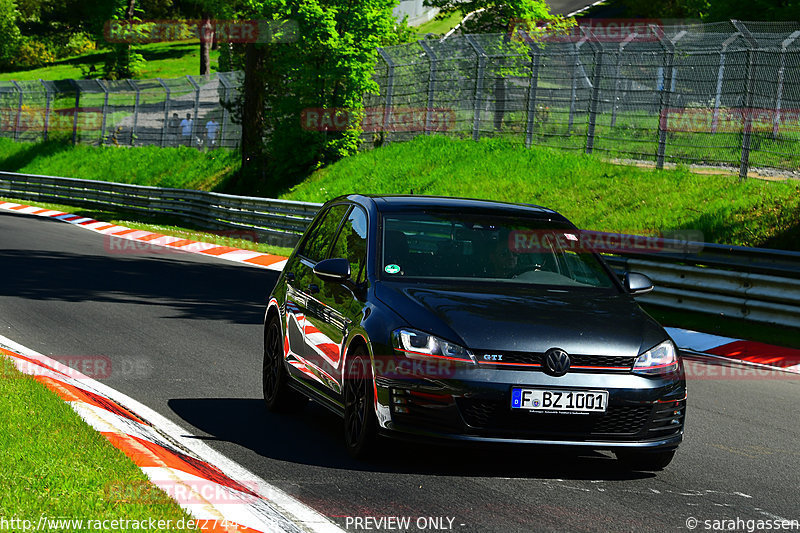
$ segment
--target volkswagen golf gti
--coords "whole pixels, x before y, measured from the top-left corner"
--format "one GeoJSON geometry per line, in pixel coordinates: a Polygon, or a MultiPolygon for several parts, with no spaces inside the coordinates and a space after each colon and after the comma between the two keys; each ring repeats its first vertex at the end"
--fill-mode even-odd
{"type": "Polygon", "coordinates": [[[637,305],[632,296],[653,289],[648,277],[633,272],[617,275],[565,217],[547,208],[489,201],[439,197],[350,195],[333,199],[323,206],[292,253],[269,298],[264,327],[263,394],[268,410],[296,410],[310,398],[343,417],[346,449],[359,458],[380,446],[380,436],[468,443],[571,446],[610,450],[629,467],[640,470],[661,470],[670,463],[683,436],[686,405],[686,387],[681,356],[666,331],[637,305]]]}

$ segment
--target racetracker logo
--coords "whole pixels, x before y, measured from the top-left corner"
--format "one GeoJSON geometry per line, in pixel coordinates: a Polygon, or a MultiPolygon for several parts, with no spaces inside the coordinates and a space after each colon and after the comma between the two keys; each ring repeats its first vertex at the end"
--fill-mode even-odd
{"type": "Polygon", "coordinates": [[[564,30],[553,31],[545,24],[533,25],[523,20],[513,20],[509,27],[509,36],[514,40],[531,40],[545,42],[560,43],[579,42],[583,40],[591,40],[595,42],[605,42],[620,43],[626,41],[647,42],[658,41],[663,35],[663,21],[659,19],[640,19],[618,18],[600,19],[580,18],[576,25],[564,30]]]}
{"type": "Polygon", "coordinates": [[[311,131],[343,131],[359,127],[365,132],[415,132],[419,131],[444,132],[454,128],[457,116],[452,108],[436,108],[390,107],[388,110],[382,107],[372,107],[361,110],[342,108],[309,108],[302,111],[301,118],[301,125],[303,129],[311,131]]]}
{"type": "Polygon", "coordinates": [[[193,504],[235,504],[252,503],[261,500],[257,493],[258,488],[256,483],[250,482],[236,482],[232,480],[227,480],[225,485],[213,481],[202,479],[188,479],[186,480],[158,480],[155,485],[149,481],[117,481],[106,484],[105,489],[105,500],[113,504],[126,503],[154,505],[152,504],[167,504],[174,501],[182,505],[193,504]]]}
{"type": "Polygon", "coordinates": [[[259,237],[257,232],[249,230],[227,230],[217,231],[210,235],[203,235],[204,241],[200,242],[155,234],[141,230],[142,236],[137,238],[135,230],[131,230],[124,235],[106,235],[104,239],[104,248],[109,254],[134,255],[150,254],[195,253],[221,246],[236,246],[241,247],[241,241],[247,241],[254,244],[259,243],[259,237]]]}
{"type": "Polygon", "coordinates": [[[52,132],[71,132],[75,130],[83,132],[102,130],[103,120],[102,108],[87,107],[48,109],[41,107],[32,107],[24,105],[20,107],[0,107],[0,132],[16,132],[23,133],[28,131],[37,132],[47,131],[52,132]]]}
{"type": "Polygon", "coordinates": [[[702,133],[742,133],[749,128],[751,132],[771,133],[776,134],[780,132],[795,132],[800,131],[800,108],[790,108],[782,109],[733,107],[731,108],[669,108],[663,110],[660,117],[660,126],[662,130],[673,132],[702,133]]]}
{"type": "Polygon", "coordinates": [[[104,24],[104,35],[107,41],[113,43],[149,43],[198,39],[203,42],[212,41],[234,43],[285,43],[297,41],[297,23],[292,20],[275,21],[261,20],[223,20],[213,19],[199,20],[146,20],[142,21],[110,20],[104,24]]]}

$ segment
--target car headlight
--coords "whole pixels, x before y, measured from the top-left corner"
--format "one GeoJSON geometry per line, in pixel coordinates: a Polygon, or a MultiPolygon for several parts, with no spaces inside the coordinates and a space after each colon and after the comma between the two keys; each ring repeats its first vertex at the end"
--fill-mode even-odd
{"type": "Polygon", "coordinates": [[[392,339],[394,348],[410,358],[437,358],[474,363],[475,359],[473,354],[464,347],[423,332],[407,328],[401,328],[393,332],[392,339]]]}
{"type": "Polygon", "coordinates": [[[679,362],[676,347],[671,341],[667,340],[654,347],[638,356],[633,367],[633,372],[638,374],[649,375],[655,375],[671,373],[677,370],[679,362]]]}

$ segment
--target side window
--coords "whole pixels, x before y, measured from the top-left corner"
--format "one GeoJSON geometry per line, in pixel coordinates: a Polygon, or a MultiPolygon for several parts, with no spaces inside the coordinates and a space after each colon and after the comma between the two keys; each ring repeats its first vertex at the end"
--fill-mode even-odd
{"type": "Polygon", "coordinates": [[[340,222],[350,206],[343,204],[339,204],[332,207],[318,219],[317,223],[309,232],[299,253],[300,255],[313,261],[317,262],[325,258],[328,250],[338,228],[340,222]]]}
{"type": "Polygon", "coordinates": [[[345,222],[331,252],[330,257],[339,257],[348,259],[351,266],[351,278],[358,283],[363,282],[366,278],[367,238],[367,214],[359,207],[355,207],[345,222]]]}

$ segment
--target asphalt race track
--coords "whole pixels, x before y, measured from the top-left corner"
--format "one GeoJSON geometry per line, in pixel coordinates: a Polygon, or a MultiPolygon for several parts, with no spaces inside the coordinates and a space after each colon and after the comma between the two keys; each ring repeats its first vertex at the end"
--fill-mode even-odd
{"type": "Polygon", "coordinates": [[[689,407],[685,441],[671,466],[657,475],[626,472],[607,453],[501,449],[461,450],[388,442],[379,457],[368,463],[353,462],[343,449],[341,421],[313,403],[299,415],[268,415],[260,402],[262,320],[266,298],[278,274],[271,271],[178,252],[125,254],[105,250],[104,236],[50,219],[0,212],[0,334],[49,356],[108,356],[112,374],[103,382],[151,407],[270,482],[352,530],[356,530],[347,517],[410,517],[413,532],[419,517],[444,517],[443,525],[461,531],[682,531],[691,517],[700,520],[696,530],[705,530],[703,520],[771,520],[779,518],[800,520],[800,428],[798,410],[800,379],[696,379],[689,382],[689,407]]]}

